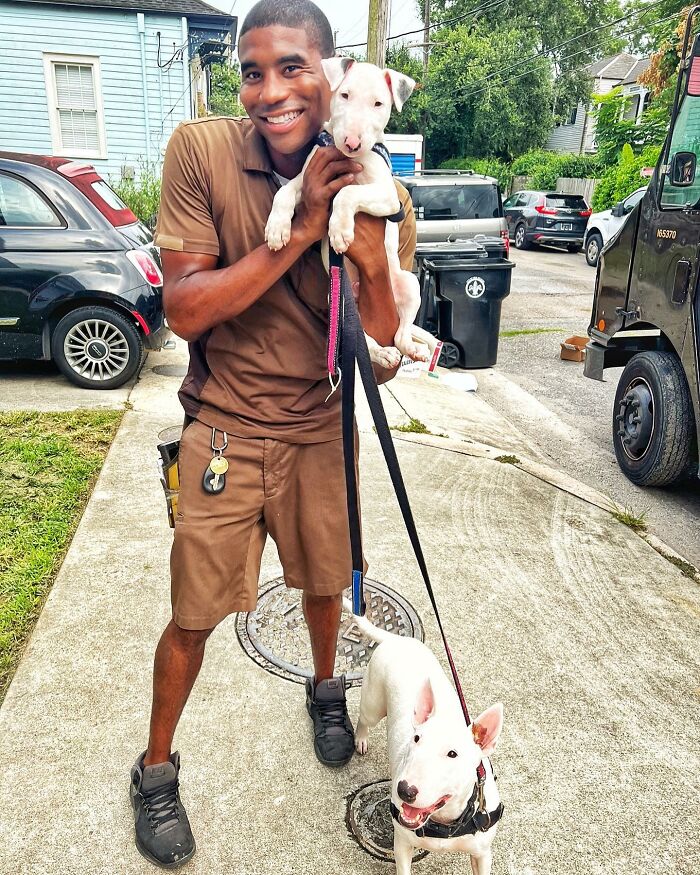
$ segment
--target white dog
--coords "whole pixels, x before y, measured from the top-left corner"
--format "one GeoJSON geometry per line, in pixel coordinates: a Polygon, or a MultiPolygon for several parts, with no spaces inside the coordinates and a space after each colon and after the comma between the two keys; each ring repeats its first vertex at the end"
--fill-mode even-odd
{"type": "MultiPolygon", "coordinates": [[[[355,624],[367,636],[380,643],[371,658],[363,680],[359,718],[356,733],[356,749],[362,755],[368,750],[368,731],[386,716],[387,724],[394,824],[394,853],[398,875],[410,875],[413,852],[417,848],[438,852],[462,851],[470,854],[473,875],[490,875],[492,859],[491,846],[498,828],[496,822],[484,831],[472,829],[460,836],[458,825],[471,823],[471,812],[486,812],[483,827],[500,818],[502,807],[489,757],[497,743],[503,725],[503,705],[498,703],[489,708],[467,728],[456,692],[430,649],[415,639],[392,634],[376,628],[367,618],[354,616],[355,624]],[[426,832],[457,832],[457,837],[430,837],[426,832]],[[477,769],[481,762],[484,766],[485,780],[479,787],[477,769]]],[[[345,610],[352,611],[350,603],[344,599],[345,610]]]]}
{"type": "MultiPolygon", "coordinates": [[[[329,241],[337,253],[344,253],[354,240],[354,216],[359,211],[383,217],[397,214],[401,206],[389,166],[379,153],[371,151],[375,145],[383,142],[383,131],[389,119],[393,103],[400,112],[416,83],[403,74],[346,58],[332,58],[321,61],[332,91],[331,117],[325,126],[340,151],[364,167],[356,176],[357,185],[346,186],[335,196],[329,224],[329,241]]],[[[368,336],[371,359],[387,368],[398,366],[402,353],[415,360],[427,361],[438,343],[433,336],[413,324],[420,305],[420,291],[417,278],[410,272],[401,269],[398,256],[399,233],[397,223],[386,222],[385,242],[392,287],[400,322],[394,341],[395,347],[382,347],[368,336]]],[[[265,231],[265,238],[271,250],[278,250],[289,242],[294,211],[301,198],[304,170],[317,149],[313,149],[300,175],[285,185],[276,193],[265,231]]]]}

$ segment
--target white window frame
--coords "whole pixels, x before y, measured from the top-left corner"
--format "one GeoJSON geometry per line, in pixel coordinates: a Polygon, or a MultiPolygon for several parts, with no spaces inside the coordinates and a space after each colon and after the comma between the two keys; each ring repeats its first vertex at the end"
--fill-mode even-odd
{"type": "Polygon", "coordinates": [[[63,157],[101,159],[107,159],[107,154],[101,79],[100,60],[98,56],[84,56],[55,53],[44,53],[43,57],[53,155],[63,157]],[[78,64],[92,67],[97,117],[97,124],[99,148],[95,150],[67,149],[62,144],[55,71],[53,65],[57,63],[64,64],[78,64]]]}

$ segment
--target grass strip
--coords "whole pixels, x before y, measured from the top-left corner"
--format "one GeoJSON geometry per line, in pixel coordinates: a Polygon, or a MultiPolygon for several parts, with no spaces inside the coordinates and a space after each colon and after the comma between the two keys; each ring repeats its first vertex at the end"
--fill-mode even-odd
{"type": "Polygon", "coordinates": [[[23,411],[0,414],[0,702],[4,695],[21,656],[25,644],[60,566],[122,417],[123,411],[78,410],[58,413],[42,413],[23,411]]]}
{"type": "Polygon", "coordinates": [[[505,330],[499,333],[499,338],[509,338],[528,335],[533,335],[553,333],[565,333],[565,329],[557,328],[541,328],[505,330]]]}

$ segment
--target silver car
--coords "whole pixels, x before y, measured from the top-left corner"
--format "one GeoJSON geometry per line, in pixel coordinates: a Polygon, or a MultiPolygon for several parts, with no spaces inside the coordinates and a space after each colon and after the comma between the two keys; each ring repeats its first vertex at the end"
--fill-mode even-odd
{"type": "Polygon", "coordinates": [[[445,242],[451,239],[472,238],[478,234],[499,237],[508,242],[507,224],[504,215],[500,188],[497,179],[468,171],[425,171],[417,175],[398,178],[411,194],[417,222],[417,243],[445,242]]]}

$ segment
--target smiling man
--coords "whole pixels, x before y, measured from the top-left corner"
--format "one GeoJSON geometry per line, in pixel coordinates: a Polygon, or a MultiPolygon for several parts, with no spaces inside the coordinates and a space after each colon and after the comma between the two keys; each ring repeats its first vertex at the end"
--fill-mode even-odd
{"type": "MultiPolygon", "coordinates": [[[[315,755],[327,766],[343,766],[353,754],[353,729],[346,710],[344,677],[333,677],[342,591],[352,580],[338,392],[330,397],[325,364],[328,279],[321,262],[319,241],[326,233],[332,199],[360,167],[332,147],[319,150],[306,170],[301,204],[293,221],[291,241],[281,252],[271,252],[263,239],[273,197],[281,182],[299,173],[329,112],[330,93],[320,62],[334,53],[331,26],[318,8],[307,0],[263,0],[253,8],[241,27],[238,51],[242,69],[241,99],[250,119],[208,118],[182,124],[173,134],[166,154],[156,242],[161,248],[165,280],[164,305],[170,327],[190,344],[190,365],[179,394],[187,419],[180,446],[180,494],[171,559],[172,617],[156,649],[149,744],[132,769],[131,792],[138,850],[150,861],[171,868],[185,863],[196,848],[179,792],[179,755],[171,751],[175,729],[202,663],[206,639],[226,615],[255,609],[262,552],[268,532],[276,542],[287,585],[300,589],[313,654],[314,678],[306,683],[306,705],[312,719],[315,755]]],[[[391,345],[398,325],[383,242],[384,219],[358,216],[355,242],[348,254],[360,273],[360,311],[366,329],[381,345],[391,345]]],[[[415,244],[415,223],[407,192],[400,190],[407,217],[400,230],[402,266],[410,268],[415,244]]],[[[394,375],[386,371],[377,374],[381,381],[394,375]]]]}

